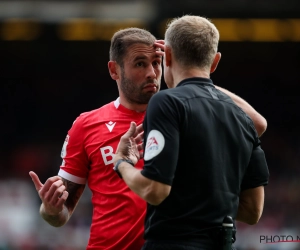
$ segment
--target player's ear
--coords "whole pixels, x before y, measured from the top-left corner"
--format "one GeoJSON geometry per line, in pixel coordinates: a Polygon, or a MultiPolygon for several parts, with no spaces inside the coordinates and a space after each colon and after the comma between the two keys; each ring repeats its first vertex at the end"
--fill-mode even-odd
{"type": "Polygon", "coordinates": [[[213,73],[216,69],[221,58],[221,54],[222,53],[218,52],[216,54],[210,70],[210,73],[213,73]]]}
{"type": "Polygon", "coordinates": [[[115,61],[109,61],[108,63],[108,67],[110,75],[113,80],[117,80],[119,79],[118,70],[117,70],[119,66],[118,65],[115,61]]]}

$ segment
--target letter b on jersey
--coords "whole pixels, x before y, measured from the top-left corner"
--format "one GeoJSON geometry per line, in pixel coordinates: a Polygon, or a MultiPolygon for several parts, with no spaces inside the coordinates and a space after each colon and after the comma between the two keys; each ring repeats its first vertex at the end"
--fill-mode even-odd
{"type": "Polygon", "coordinates": [[[110,146],[107,146],[100,148],[100,151],[105,165],[108,165],[113,163],[113,156],[114,158],[113,148],[110,146]]]}

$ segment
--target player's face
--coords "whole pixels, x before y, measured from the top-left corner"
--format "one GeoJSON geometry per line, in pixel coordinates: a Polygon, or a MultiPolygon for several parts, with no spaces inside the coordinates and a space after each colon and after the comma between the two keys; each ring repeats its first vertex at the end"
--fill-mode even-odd
{"type": "Polygon", "coordinates": [[[132,103],[143,104],[147,104],[152,96],[159,91],[161,82],[162,70],[162,57],[156,54],[156,50],[153,46],[149,46],[144,44],[134,44],[128,48],[128,52],[123,61],[124,66],[121,70],[120,88],[125,97],[128,101],[132,103]]]}

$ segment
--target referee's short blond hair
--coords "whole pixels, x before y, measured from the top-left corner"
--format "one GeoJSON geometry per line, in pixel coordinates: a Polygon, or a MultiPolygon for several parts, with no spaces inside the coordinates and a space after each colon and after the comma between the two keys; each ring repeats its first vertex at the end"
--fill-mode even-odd
{"type": "Polygon", "coordinates": [[[210,69],[218,49],[219,37],[219,32],[213,23],[208,19],[203,17],[191,15],[185,15],[178,18],[174,18],[167,26],[165,34],[165,40],[166,46],[170,47],[175,58],[178,63],[184,68],[194,67],[205,68],[210,69]]]}

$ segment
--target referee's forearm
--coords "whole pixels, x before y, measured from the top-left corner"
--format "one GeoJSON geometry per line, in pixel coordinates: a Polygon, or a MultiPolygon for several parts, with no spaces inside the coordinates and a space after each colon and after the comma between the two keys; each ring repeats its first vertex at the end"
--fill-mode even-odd
{"type": "Polygon", "coordinates": [[[152,205],[159,205],[166,197],[169,193],[170,186],[160,183],[155,181],[147,178],[141,174],[141,170],[132,167],[129,163],[123,162],[119,166],[119,170],[121,174],[123,179],[130,189],[147,202],[152,205]]]}
{"type": "Polygon", "coordinates": [[[139,196],[143,199],[147,201],[147,192],[149,183],[147,181],[145,177],[141,175],[141,170],[137,169],[126,162],[122,162],[119,166],[119,170],[121,174],[123,179],[129,188],[139,196]]]}

